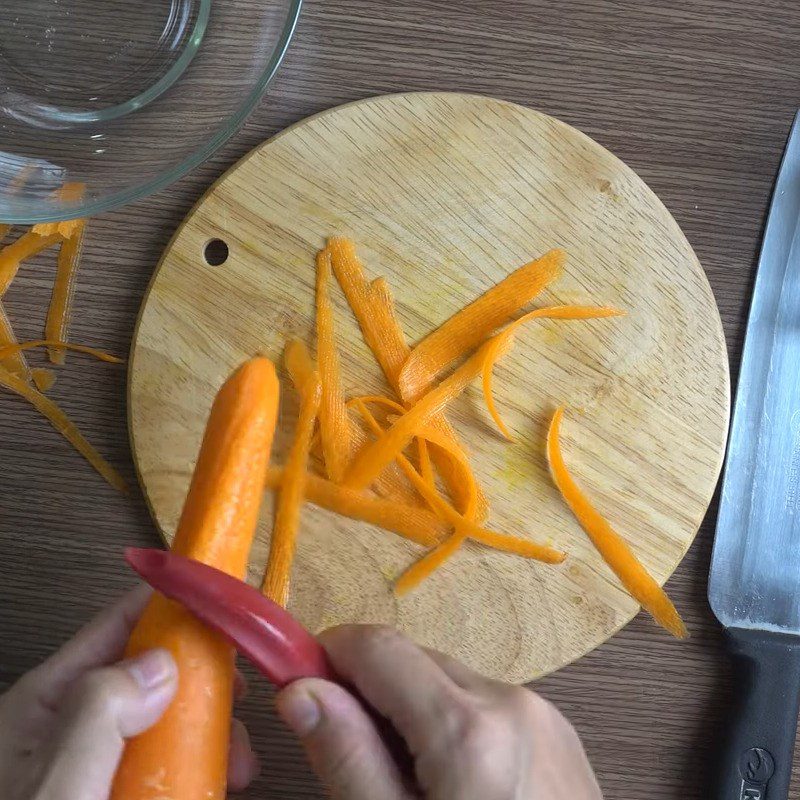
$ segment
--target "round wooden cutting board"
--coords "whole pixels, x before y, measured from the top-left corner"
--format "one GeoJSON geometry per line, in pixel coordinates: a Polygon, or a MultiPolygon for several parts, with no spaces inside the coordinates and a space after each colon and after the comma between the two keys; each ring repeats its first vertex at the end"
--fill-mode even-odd
{"type": "MultiPolygon", "coordinates": [[[[492,503],[491,528],[555,543],[570,554],[563,566],[552,567],[469,545],[416,592],[398,601],[391,592],[390,579],[420,554],[417,547],[380,530],[309,506],[304,507],[289,609],[314,631],[343,622],[387,622],[493,676],[521,682],[558,668],[600,644],[632,618],[638,608],[589,543],[549,480],[543,451],[546,425],[558,403],[571,407],[564,428],[565,456],[575,476],[660,582],[670,576],[691,543],[712,495],[721,464],[729,410],[729,381],[722,329],[712,293],[691,247],[667,210],[631,169],[586,136],[553,118],[499,100],[454,94],[411,94],[381,97],[342,107],[304,121],[255,150],[219,181],[192,211],[165,252],[141,313],[130,370],[130,427],[138,468],[154,517],[168,540],[173,535],[213,396],[227,375],[246,357],[262,351],[280,363],[285,338],[296,335],[313,344],[314,254],[331,234],[354,237],[369,274],[388,279],[409,341],[416,341],[521,264],[557,245],[569,252],[565,276],[533,304],[608,303],[628,310],[625,319],[532,323],[519,335],[516,348],[496,369],[496,399],[517,440],[509,444],[496,433],[482,403],[479,386],[472,386],[447,412],[471,452],[476,472],[492,503]],[[217,238],[227,245],[228,259],[218,267],[206,263],[207,244],[217,238]]],[[[333,285],[344,382],[348,395],[387,390],[337,285],[333,285]]],[[[251,559],[250,581],[259,581],[266,558],[272,509],[267,501],[251,559]]],[[[275,458],[280,463],[298,407],[285,384],[275,458]]]]}

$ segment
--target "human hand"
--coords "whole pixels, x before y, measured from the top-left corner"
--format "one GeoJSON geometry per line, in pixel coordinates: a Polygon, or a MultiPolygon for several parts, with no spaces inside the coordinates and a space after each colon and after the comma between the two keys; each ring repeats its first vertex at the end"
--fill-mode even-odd
{"type": "MultiPolygon", "coordinates": [[[[169,705],[177,686],[177,670],[171,655],[165,650],[151,650],[134,659],[120,661],[128,638],[151,593],[146,587],[138,587],[101,614],[51,657],[23,677],[0,697],[0,797],[4,800],[106,800],[127,737],[135,736],[155,724],[169,705]]],[[[234,719],[231,736],[229,788],[245,789],[258,770],[244,725],[234,719]]]]}
{"type": "Polygon", "coordinates": [[[552,705],[526,689],[488,680],[443,654],[422,649],[392,629],[374,626],[346,626],[329,630],[320,637],[337,672],[378,712],[389,721],[406,743],[414,763],[416,786],[409,786],[370,716],[356,697],[341,686],[315,679],[300,680],[277,695],[278,712],[303,742],[312,765],[336,800],[535,800],[602,800],[602,796],[576,731],[552,705]]]}

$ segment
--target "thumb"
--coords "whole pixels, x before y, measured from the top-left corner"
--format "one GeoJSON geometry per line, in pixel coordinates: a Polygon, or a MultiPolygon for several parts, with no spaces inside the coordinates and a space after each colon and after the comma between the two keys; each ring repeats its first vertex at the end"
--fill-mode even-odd
{"type": "Polygon", "coordinates": [[[409,800],[410,796],[406,791],[398,768],[381,738],[375,725],[358,700],[340,686],[319,679],[304,679],[291,684],[276,697],[277,708],[284,721],[301,739],[313,769],[329,789],[334,800],[409,800]]]}
{"type": "Polygon", "coordinates": [[[74,685],[62,710],[50,753],[42,773],[36,797],[45,800],[107,800],[114,775],[123,751],[125,738],[137,735],[156,723],[168,706],[177,688],[177,668],[170,652],[157,648],[116,665],[87,672],[74,685]]]}

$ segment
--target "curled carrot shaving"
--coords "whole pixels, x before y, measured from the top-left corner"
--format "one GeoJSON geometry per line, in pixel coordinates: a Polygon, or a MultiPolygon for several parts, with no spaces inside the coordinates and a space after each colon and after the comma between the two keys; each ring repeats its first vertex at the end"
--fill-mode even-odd
{"type": "Polygon", "coordinates": [[[109,464],[99,454],[88,442],[63,411],[52,401],[27,383],[4,368],[0,366],[0,385],[14,392],[30,402],[34,407],[48,419],[51,423],[100,474],[113,487],[123,492],[127,491],[125,483],[120,474],[109,464]]]}
{"type": "Polygon", "coordinates": [[[487,354],[486,360],[483,367],[482,382],[485,401],[490,414],[500,430],[508,440],[512,440],[511,433],[500,416],[495,404],[492,387],[493,375],[493,368],[499,354],[501,345],[504,340],[513,337],[518,328],[528,321],[535,319],[563,319],[568,320],[604,318],[624,315],[626,312],[610,307],[602,307],[566,305],[537,309],[526,314],[516,320],[500,333],[494,337],[494,344],[487,354]]]}
{"type": "Polygon", "coordinates": [[[331,271],[331,255],[326,249],[317,254],[316,263],[317,270],[316,293],[317,356],[322,388],[322,398],[319,413],[322,446],[328,476],[335,481],[340,482],[349,463],[351,452],[351,433],[341,388],[340,366],[335,340],[333,311],[329,296],[329,287],[331,271]]]}
{"type": "Polygon", "coordinates": [[[463,530],[459,530],[414,563],[397,578],[394,584],[395,595],[402,596],[415,588],[451,558],[460,548],[467,537],[463,530]]]}
{"type": "Polygon", "coordinates": [[[651,614],[657,622],[676,637],[684,639],[687,635],[686,628],[671,600],[637,558],[628,544],[593,506],[570,475],[563,458],[559,437],[564,411],[562,406],[555,412],[547,436],[547,455],[553,481],[567,504],[602,557],[636,601],[651,614]]]}
{"type": "MultiPolygon", "coordinates": [[[[378,362],[390,385],[400,397],[399,376],[404,363],[411,352],[396,314],[393,297],[385,278],[377,278],[369,284],[352,241],[342,237],[333,237],[328,244],[333,270],[360,327],[365,341],[378,362]]],[[[457,462],[453,462],[446,452],[434,447],[431,451],[431,456],[451,497],[459,510],[465,510],[468,499],[464,492],[465,478],[457,462]]],[[[430,424],[438,428],[458,446],[458,438],[443,414],[436,414],[430,424]]],[[[483,520],[488,516],[488,502],[482,490],[478,486],[478,519],[483,520]]]]}
{"type": "Polygon", "coordinates": [[[92,356],[107,363],[118,364],[123,364],[125,360],[93,347],[56,340],[34,340],[21,343],[7,344],[0,347],[0,360],[3,360],[23,351],[40,347],[56,347],[60,349],[65,349],[92,356]]]}
{"type": "MultiPolygon", "coordinates": [[[[447,529],[444,523],[431,512],[416,506],[412,506],[387,499],[368,495],[348,489],[309,472],[306,476],[306,487],[305,498],[308,502],[338,514],[383,528],[413,542],[429,547],[435,546],[446,534],[447,529]]],[[[270,468],[267,478],[267,489],[278,489],[283,479],[283,469],[270,468]]]]}
{"type": "MultiPolygon", "coordinates": [[[[426,500],[437,515],[443,520],[457,529],[462,529],[469,538],[495,549],[551,564],[561,563],[565,558],[565,554],[550,547],[524,539],[484,529],[468,516],[475,511],[469,508],[468,514],[463,516],[441,497],[437,491],[430,489],[421,476],[413,467],[406,457],[401,454],[396,459],[415,487],[426,500]]],[[[384,431],[364,403],[357,405],[364,419],[376,435],[380,436],[384,431]]]]}
{"type": "MultiPolygon", "coordinates": [[[[0,356],[0,365],[19,378],[29,383],[31,379],[31,372],[27,362],[22,353],[19,349],[13,349],[5,356],[0,356]]],[[[0,301],[0,349],[17,348],[17,341],[10,321],[6,313],[2,301],[0,301]]]]}
{"type": "Polygon", "coordinates": [[[58,233],[47,236],[40,236],[32,232],[27,232],[14,242],[0,249],[0,298],[4,295],[10,284],[15,277],[21,263],[25,259],[31,257],[61,241],[62,237],[58,233]]]}
{"type": "Polygon", "coordinates": [[[31,374],[35,387],[41,392],[46,392],[50,390],[56,381],[55,373],[51,369],[43,368],[35,368],[31,370],[31,374]]]}
{"type": "Polygon", "coordinates": [[[417,444],[419,468],[420,475],[429,487],[436,490],[436,481],[427,441],[421,437],[416,437],[417,444]]]}
{"type": "Polygon", "coordinates": [[[474,349],[489,335],[537,295],[560,274],[565,258],[564,251],[556,249],[519,268],[448,320],[419,343],[405,362],[399,377],[400,394],[406,401],[414,401],[427,391],[436,378],[450,363],[474,349]]]}
{"type": "MultiPolygon", "coordinates": [[[[374,478],[399,455],[418,430],[428,425],[434,415],[443,410],[447,403],[463,392],[469,383],[481,372],[488,348],[494,343],[491,339],[445,380],[425,395],[379,438],[361,450],[354,459],[346,473],[343,482],[351,488],[362,489],[369,485],[374,478]]],[[[501,348],[502,353],[511,348],[512,341],[508,338],[501,348]]]]}
{"type": "Polygon", "coordinates": [[[262,588],[264,594],[278,604],[285,607],[288,601],[291,572],[299,526],[300,511],[305,491],[309,448],[321,402],[322,392],[321,380],[317,372],[309,367],[311,362],[304,345],[296,339],[287,346],[286,361],[292,380],[300,396],[300,410],[292,443],[287,460],[279,492],[267,566],[262,588]]]}
{"type": "MultiPolygon", "coordinates": [[[[51,340],[66,341],[77,276],[78,266],[82,249],[85,229],[85,220],[74,220],[75,226],[62,243],[58,254],[56,274],[45,326],[45,338],[51,340]]],[[[48,352],[51,363],[64,364],[66,354],[63,348],[50,347],[48,352]]]]}

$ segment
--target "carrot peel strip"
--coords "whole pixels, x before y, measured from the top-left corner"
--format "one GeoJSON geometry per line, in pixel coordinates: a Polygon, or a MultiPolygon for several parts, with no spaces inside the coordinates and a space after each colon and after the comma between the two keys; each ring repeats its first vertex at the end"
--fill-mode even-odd
{"type": "Polygon", "coordinates": [[[107,363],[117,364],[121,364],[125,363],[124,359],[112,355],[93,347],[56,340],[33,340],[28,342],[9,344],[0,346],[0,360],[4,360],[13,356],[23,351],[40,347],[57,347],[92,356],[107,363]]]}
{"type": "Polygon", "coordinates": [[[23,380],[4,368],[0,366],[0,385],[14,392],[30,402],[34,407],[48,419],[51,423],[96,470],[113,487],[122,492],[127,492],[127,488],[123,478],[88,442],[63,411],[51,400],[42,394],[23,380]]]}
{"type": "Polygon", "coordinates": [[[300,409],[293,440],[287,460],[279,493],[267,567],[262,587],[263,594],[285,608],[288,602],[291,572],[299,523],[300,511],[304,497],[310,444],[322,397],[321,381],[317,372],[313,369],[309,371],[310,360],[303,344],[294,339],[287,349],[287,366],[300,396],[300,409]]]}
{"type": "Polygon", "coordinates": [[[447,365],[476,347],[499,326],[503,324],[517,311],[529,302],[560,274],[565,258],[564,250],[555,249],[519,268],[460,311],[420,342],[413,350],[404,364],[399,377],[400,394],[405,401],[413,401],[423,394],[447,365]]]}
{"type": "Polygon", "coordinates": [[[0,301],[0,349],[8,350],[8,354],[0,358],[0,364],[14,375],[29,383],[31,379],[31,372],[23,353],[17,349],[18,345],[11,323],[6,313],[2,301],[0,301]]]}
{"type": "MultiPolygon", "coordinates": [[[[75,225],[61,245],[58,256],[56,274],[45,326],[45,338],[52,340],[66,341],[73,299],[85,228],[85,220],[74,220],[75,225]]],[[[63,364],[66,356],[63,348],[50,347],[49,357],[52,363],[63,364]]]]}
{"type": "Polygon", "coordinates": [[[46,236],[41,236],[32,232],[27,232],[14,242],[0,249],[0,298],[5,293],[16,274],[22,261],[61,241],[63,237],[56,233],[46,236]]]}
{"type": "MultiPolygon", "coordinates": [[[[352,241],[343,237],[332,237],[327,244],[331,256],[332,268],[359,325],[366,343],[374,355],[392,388],[400,395],[399,376],[404,363],[411,352],[396,315],[393,297],[385,278],[377,278],[370,283],[365,278],[363,266],[356,253],[355,246],[352,241]]],[[[431,450],[431,457],[436,466],[449,493],[460,510],[464,510],[469,499],[463,489],[465,481],[458,465],[444,452],[434,446],[431,450]]],[[[443,414],[437,414],[431,422],[450,438],[455,446],[459,440],[443,414]]],[[[482,520],[488,515],[488,501],[478,486],[478,518],[482,520]]]]}
{"type": "Polygon", "coordinates": [[[326,468],[329,477],[337,482],[341,480],[349,462],[351,451],[351,434],[341,389],[340,366],[336,348],[333,313],[329,295],[329,287],[331,272],[331,255],[326,249],[317,254],[316,298],[317,358],[322,387],[322,398],[319,412],[321,437],[326,468]]]}
{"type": "Polygon", "coordinates": [[[547,436],[547,457],[554,483],[593,544],[608,565],[635,600],[652,615],[656,622],[678,638],[685,638],[687,633],[686,627],[670,599],[637,558],[628,544],[593,506],[570,475],[563,458],[560,441],[560,430],[565,408],[561,407],[554,414],[547,436]]]}
{"type": "Polygon", "coordinates": [[[453,534],[403,572],[396,580],[394,584],[394,591],[396,595],[403,596],[416,587],[455,554],[460,548],[468,536],[462,531],[453,534]]]}
{"type": "Polygon", "coordinates": [[[43,368],[35,368],[31,370],[31,377],[36,388],[41,392],[46,392],[50,390],[56,381],[55,373],[51,369],[43,368]]]}
{"type": "MultiPolygon", "coordinates": [[[[432,513],[424,509],[380,497],[375,497],[348,489],[309,472],[306,476],[305,498],[308,502],[337,514],[368,523],[389,531],[418,544],[433,548],[444,536],[447,529],[444,523],[432,513]]],[[[272,467],[267,473],[267,489],[278,490],[283,480],[284,470],[272,467]]]]}
{"type": "MultiPolygon", "coordinates": [[[[427,425],[435,414],[443,410],[448,403],[462,392],[471,381],[481,372],[488,348],[494,344],[494,340],[490,340],[444,381],[425,395],[379,438],[361,450],[350,465],[344,477],[343,483],[351,488],[363,489],[387,466],[397,457],[419,429],[427,425]]],[[[509,337],[501,346],[501,352],[507,352],[513,343],[509,337]]]]}
{"type": "MultiPolygon", "coordinates": [[[[405,456],[400,454],[397,459],[414,486],[429,504],[434,512],[444,521],[457,529],[462,529],[469,538],[495,549],[551,564],[560,564],[567,558],[565,554],[548,546],[517,537],[499,533],[482,528],[468,514],[463,516],[441,497],[437,491],[430,489],[405,456]]],[[[361,403],[358,408],[366,422],[377,435],[381,434],[382,428],[365,405],[361,403]]]]}
{"type": "Polygon", "coordinates": [[[485,402],[490,414],[500,430],[508,440],[513,440],[512,435],[502,419],[497,409],[493,394],[493,368],[500,354],[500,350],[504,340],[512,338],[517,330],[528,321],[535,319],[560,319],[569,320],[606,318],[625,315],[625,312],[611,307],[566,305],[537,309],[526,314],[513,322],[505,329],[494,337],[494,344],[489,349],[483,366],[482,383],[485,402]]]}

